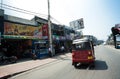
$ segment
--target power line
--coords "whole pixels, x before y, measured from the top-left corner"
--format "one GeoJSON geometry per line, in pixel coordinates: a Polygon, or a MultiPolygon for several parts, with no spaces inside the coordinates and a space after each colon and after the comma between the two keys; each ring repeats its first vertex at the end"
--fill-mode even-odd
{"type": "Polygon", "coordinates": [[[26,12],[19,10],[14,9],[6,7],[2,7],[5,9],[8,9],[14,11],[27,14],[37,16],[41,17],[45,19],[47,18],[47,16],[43,16],[39,14],[37,14],[26,12]]]}
{"type": "Polygon", "coordinates": [[[59,24],[63,24],[57,20],[51,16],[51,20],[52,20],[58,23],[59,24]]]}
{"type": "Polygon", "coordinates": [[[28,10],[20,9],[20,8],[17,8],[9,5],[3,4],[1,2],[0,4],[2,4],[1,6],[2,6],[2,8],[7,9],[14,11],[22,13],[29,14],[29,15],[37,15],[37,16],[44,17],[46,19],[45,17],[47,17],[47,15],[44,14],[36,13],[36,12],[28,11],[28,10]],[[3,6],[2,5],[3,5],[3,6]]]}
{"type": "Polygon", "coordinates": [[[6,7],[2,7],[5,9],[13,10],[14,11],[24,13],[32,15],[35,15],[31,13],[30,13],[17,10],[6,7]]]}
{"type": "MultiPolygon", "coordinates": [[[[0,3],[2,8],[7,9],[18,12],[27,14],[41,17],[45,19],[49,18],[48,17],[47,15],[38,13],[36,12],[34,12],[22,9],[5,4],[1,3],[0,3]]],[[[50,17],[53,22],[59,24],[63,24],[59,22],[59,21],[52,17],[50,17]]]]}
{"type": "Polygon", "coordinates": [[[15,7],[5,4],[0,3],[2,4],[2,5],[13,8],[19,10],[31,13],[36,14],[47,16],[48,15],[37,13],[38,12],[34,12],[22,9],[15,7]]]}

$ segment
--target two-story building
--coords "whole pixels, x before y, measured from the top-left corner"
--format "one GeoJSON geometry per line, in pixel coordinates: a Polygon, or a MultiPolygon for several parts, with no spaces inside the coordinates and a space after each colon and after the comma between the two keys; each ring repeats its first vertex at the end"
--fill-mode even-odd
{"type": "MultiPolygon", "coordinates": [[[[49,46],[49,34],[48,30],[49,30],[48,24],[48,20],[41,18],[37,16],[36,15],[33,19],[29,20],[13,16],[4,14],[4,10],[2,10],[0,9],[0,38],[1,36],[0,40],[1,42],[0,49],[1,47],[0,51],[3,51],[3,49],[7,49],[4,51],[7,56],[11,56],[14,55],[18,57],[18,58],[22,58],[24,53],[30,49],[35,49],[35,47],[38,47],[42,45],[39,45],[35,46],[34,42],[39,42],[39,44],[41,40],[43,43],[46,42],[46,48],[50,47],[49,46]]],[[[51,23],[52,37],[53,45],[55,49],[55,51],[57,54],[60,50],[60,47],[63,46],[65,47],[66,51],[68,51],[71,45],[71,43],[74,37],[74,30],[72,28],[64,26],[65,25],[54,24],[56,23],[51,23]]]]}

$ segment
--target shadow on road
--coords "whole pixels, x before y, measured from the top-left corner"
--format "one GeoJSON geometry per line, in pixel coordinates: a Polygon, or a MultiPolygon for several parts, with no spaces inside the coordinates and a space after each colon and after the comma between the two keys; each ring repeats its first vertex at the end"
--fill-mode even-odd
{"type": "Polygon", "coordinates": [[[94,70],[107,70],[108,68],[108,66],[106,62],[101,60],[96,60],[95,62],[95,66],[94,70]]]}
{"type": "Polygon", "coordinates": [[[92,65],[94,64],[80,64],[77,68],[77,69],[81,69],[92,70],[107,70],[108,68],[108,67],[105,61],[97,60],[95,62],[95,66],[92,65]]]}

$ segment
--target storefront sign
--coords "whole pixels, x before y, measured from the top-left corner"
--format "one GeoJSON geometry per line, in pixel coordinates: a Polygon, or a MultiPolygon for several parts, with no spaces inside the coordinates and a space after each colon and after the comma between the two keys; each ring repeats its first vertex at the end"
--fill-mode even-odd
{"type": "Polygon", "coordinates": [[[21,24],[12,23],[8,22],[4,22],[4,35],[10,35],[23,36],[32,36],[38,38],[42,38],[42,30],[41,26],[38,27],[25,25],[21,24]]]}
{"type": "Polygon", "coordinates": [[[48,29],[48,24],[46,24],[42,26],[42,33],[43,39],[48,39],[49,34],[48,29]]]}

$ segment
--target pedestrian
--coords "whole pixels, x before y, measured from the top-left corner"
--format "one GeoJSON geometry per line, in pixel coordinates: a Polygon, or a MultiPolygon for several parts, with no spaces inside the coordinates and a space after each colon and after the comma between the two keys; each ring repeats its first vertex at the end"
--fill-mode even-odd
{"type": "Polygon", "coordinates": [[[51,46],[50,46],[48,50],[49,52],[49,56],[52,57],[51,46]]]}
{"type": "Polygon", "coordinates": [[[65,50],[63,45],[62,47],[61,45],[61,52],[64,53],[64,49],[65,50]]]}

